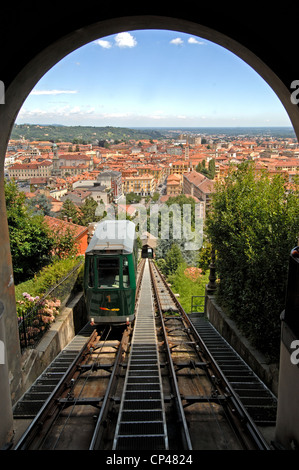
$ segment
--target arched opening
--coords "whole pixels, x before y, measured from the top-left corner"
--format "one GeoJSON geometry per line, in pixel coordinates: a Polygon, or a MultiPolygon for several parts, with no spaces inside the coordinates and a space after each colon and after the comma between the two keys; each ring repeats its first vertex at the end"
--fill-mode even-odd
{"type": "MultiPolygon", "coordinates": [[[[5,91],[5,107],[0,115],[0,124],[10,131],[18,113],[23,103],[30,92],[43,75],[48,71],[60,60],[68,54],[91,41],[123,31],[147,29],[168,29],[191,34],[206,39],[219,45],[230,51],[243,60],[257,72],[274,91],[286,110],[298,138],[299,135],[299,110],[291,101],[291,95],[290,91],[271,69],[247,48],[233,39],[205,26],[174,18],[145,16],[137,17],[117,18],[89,25],[62,38],[43,51],[24,67],[22,71],[14,80],[5,91]]],[[[6,148],[7,142],[3,138],[2,145],[6,148]]],[[[1,156],[3,160],[3,151],[1,156]]]]}
{"type": "MultiPolygon", "coordinates": [[[[17,115],[27,96],[42,76],[60,60],[71,52],[89,42],[122,31],[145,29],[169,29],[191,34],[214,42],[234,53],[254,69],[268,84],[277,95],[285,109],[292,123],[297,137],[299,137],[299,109],[290,101],[290,93],[288,89],[272,70],[253,53],[241,44],[217,31],[199,24],[179,19],[153,16],[128,17],[116,18],[91,24],[81,29],[76,30],[52,44],[33,59],[25,66],[21,73],[17,75],[5,90],[5,106],[0,108],[0,126],[2,130],[2,139],[0,143],[1,174],[0,189],[0,213],[4,222],[1,226],[0,233],[2,241],[0,254],[1,258],[1,301],[4,308],[0,312],[0,340],[8,345],[8,330],[12,338],[16,335],[14,297],[11,260],[5,206],[3,182],[3,166],[8,140],[17,115]]],[[[8,360],[9,368],[16,381],[18,376],[18,368],[19,354],[16,346],[8,351],[9,356],[8,360]]],[[[2,402],[4,420],[6,424],[0,440],[4,443],[8,442],[11,431],[11,416],[6,410],[7,402],[4,398],[2,402]]],[[[0,380],[6,390],[0,389],[1,396],[6,398],[9,394],[8,379],[8,366],[0,380]]],[[[9,339],[9,346],[14,339],[9,339]]]]}

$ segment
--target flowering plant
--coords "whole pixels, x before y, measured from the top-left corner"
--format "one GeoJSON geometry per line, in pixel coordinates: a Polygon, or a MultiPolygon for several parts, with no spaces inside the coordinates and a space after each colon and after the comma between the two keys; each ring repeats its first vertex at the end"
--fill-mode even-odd
{"type": "Polygon", "coordinates": [[[190,280],[195,281],[202,277],[202,270],[201,268],[193,267],[187,267],[184,272],[185,276],[189,278],[190,280]]]}
{"type": "Polygon", "coordinates": [[[25,322],[23,331],[20,336],[22,346],[35,344],[49,327],[51,323],[55,321],[55,317],[59,313],[60,301],[59,299],[45,299],[41,300],[39,296],[34,297],[24,291],[23,296],[23,300],[17,301],[17,312],[19,321],[23,320],[25,322]]]}

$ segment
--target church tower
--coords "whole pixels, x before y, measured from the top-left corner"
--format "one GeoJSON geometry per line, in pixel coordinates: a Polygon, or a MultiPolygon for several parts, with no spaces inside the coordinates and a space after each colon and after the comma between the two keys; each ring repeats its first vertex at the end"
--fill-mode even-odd
{"type": "Polygon", "coordinates": [[[51,171],[52,176],[60,176],[61,174],[61,172],[59,166],[58,149],[57,144],[54,143],[52,147],[53,155],[53,161],[52,159],[53,164],[52,173],[51,171]]]}

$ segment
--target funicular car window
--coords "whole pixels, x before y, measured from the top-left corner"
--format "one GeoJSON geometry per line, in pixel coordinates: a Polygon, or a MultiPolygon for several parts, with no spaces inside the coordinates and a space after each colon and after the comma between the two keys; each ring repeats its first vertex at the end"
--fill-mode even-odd
{"type": "Polygon", "coordinates": [[[89,268],[88,275],[89,273],[88,279],[88,283],[89,287],[94,287],[94,260],[93,258],[89,258],[89,268]]]}
{"type": "Polygon", "coordinates": [[[123,261],[123,287],[126,288],[130,287],[129,272],[128,262],[127,258],[124,258],[123,261]]]}
{"type": "Polygon", "coordinates": [[[104,258],[102,257],[97,259],[98,283],[98,287],[110,287],[119,288],[119,258],[108,258],[110,257],[104,258]]]}

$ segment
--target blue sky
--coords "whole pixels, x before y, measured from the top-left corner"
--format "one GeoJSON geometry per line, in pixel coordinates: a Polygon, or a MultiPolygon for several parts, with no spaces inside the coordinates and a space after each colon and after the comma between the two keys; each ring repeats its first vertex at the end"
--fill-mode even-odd
{"type": "Polygon", "coordinates": [[[139,127],[143,126],[156,127],[257,126],[291,126],[290,121],[284,107],[267,83],[248,65],[228,50],[204,39],[174,31],[143,30],[120,33],[91,42],[68,55],[43,76],[29,95],[19,113],[16,123],[139,127]]]}

